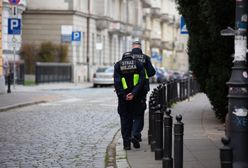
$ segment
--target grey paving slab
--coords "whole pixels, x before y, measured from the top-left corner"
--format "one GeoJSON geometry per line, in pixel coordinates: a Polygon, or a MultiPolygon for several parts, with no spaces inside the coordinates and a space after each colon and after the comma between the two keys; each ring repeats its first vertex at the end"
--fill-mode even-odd
{"type": "MultiPolygon", "coordinates": [[[[224,125],[215,118],[214,113],[209,102],[207,97],[203,94],[198,94],[189,100],[191,101],[184,101],[177,104],[172,108],[172,114],[174,117],[178,114],[182,114],[185,129],[184,136],[184,168],[220,168],[219,153],[219,148],[221,145],[220,140],[224,133],[224,125]]],[[[135,168],[143,168],[162,167],[162,161],[155,161],[153,152],[150,152],[150,147],[147,142],[148,116],[146,113],[145,127],[143,131],[143,140],[141,143],[141,148],[138,150],[132,150],[127,152],[127,157],[130,167],[135,168]]]]}

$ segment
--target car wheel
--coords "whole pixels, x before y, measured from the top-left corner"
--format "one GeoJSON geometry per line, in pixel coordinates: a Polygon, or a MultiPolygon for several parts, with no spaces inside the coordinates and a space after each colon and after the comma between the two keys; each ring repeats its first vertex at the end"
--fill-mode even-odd
{"type": "Polygon", "coordinates": [[[93,84],[93,88],[96,88],[97,86],[97,84],[93,84]]]}

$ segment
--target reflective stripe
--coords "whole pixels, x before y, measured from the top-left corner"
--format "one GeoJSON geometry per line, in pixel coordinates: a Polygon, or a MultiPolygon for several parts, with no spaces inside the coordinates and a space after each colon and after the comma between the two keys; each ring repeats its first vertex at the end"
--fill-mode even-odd
{"type": "Polygon", "coordinates": [[[133,84],[135,87],[138,83],[139,79],[139,74],[134,74],[133,79],[133,84]]]}
{"type": "Polygon", "coordinates": [[[148,79],[149,79],[146,68],[145,70],[145,78],[148,79]]]}
{"type": "Polygon", "coordinates": [[[128,88],[126,81],[124,77],[121,78],[122,85],[124,90],[128,88]]]}

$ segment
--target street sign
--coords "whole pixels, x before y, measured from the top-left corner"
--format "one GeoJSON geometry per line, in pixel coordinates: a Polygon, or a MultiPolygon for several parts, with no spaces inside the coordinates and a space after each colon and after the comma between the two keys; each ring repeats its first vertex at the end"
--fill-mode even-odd
{"type": "Polygon", "coordinates": [[[18,5],[20,1],[21,0],[8,0],[11,5],[18,5]]]}
{"type": "Polygon", "coordinates": [[[181,17],[180,27],[181,33],[182,34],[188,34],[188,32],[185,21],[183,17],[181,17]]]}
{"type": "Polygon", "coordinates": [[[15,18],[8,18],[8,34],[16,35],[20,35],[21,33],[21,19],[15,18]]]}
{"type": "Polygon", "coordinates": [[[79,31],[74,31],[76,32],[72,32],[72,41],[81,41],[81,32],[79,31]]]}

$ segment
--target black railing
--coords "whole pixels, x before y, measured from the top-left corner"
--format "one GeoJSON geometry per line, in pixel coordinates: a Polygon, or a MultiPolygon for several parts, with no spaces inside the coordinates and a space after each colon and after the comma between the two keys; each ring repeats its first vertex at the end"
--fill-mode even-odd
{"type": "Polygon", "coordinates": [[[151,146],[151,151],[155,153],[155,160],[162,160],[163,168],[173,168],[173,158],[174,160],[174,168],[183,168],[183,141],[184,125],[181,121],[183,116],[179,115],[175,118],[177,122],[174,125],[174,144],[172,140],[173,132],[173,118],[171,115],[171,111],[169,108],[175,103],[187,99],[195,94],[199,92],[199,86],[196,80],[190,78],[185,79],[176,80],[161,84],[156,88],[152,92],[150,96],[149,103],[149,123],[148,138],[148,142],[151,146]],[[173,150],[174,148],[174,159],[172,156],[173,150]]]}
{"type": "Polygon", "coordinates": [[[37,64],[36,62],[35,80],[36,84],[42,83],[59,82],[72,82],[72,66],[71,64],[63,63],[44,63],[38,62],[37,64]]]}

